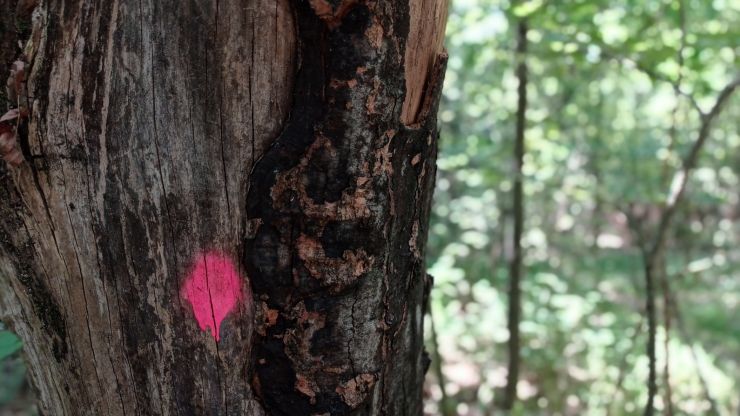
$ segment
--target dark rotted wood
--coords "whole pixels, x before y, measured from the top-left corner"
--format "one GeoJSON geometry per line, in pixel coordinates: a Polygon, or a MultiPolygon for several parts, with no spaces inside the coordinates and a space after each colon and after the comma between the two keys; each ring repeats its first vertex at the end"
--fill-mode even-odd
{"type": "MultiPolygon", "coordinates": [[[[311,414],[419,414],[423,372],[421,336],[422,332],[424,279],[423,250],[437,143],[435,110],[427,109],[414,127],[399,122],[405,95],[404,48],[409,29],[407,4],[345,2],[341,20],[316,16],[315,10],[305,2],[297,8],[300,65],[291,117],[284,131],[255,167],[251,179],[247,213],[254,230],[245,247],[245,262],[260,313],[273,319],[264,319],[255,344],[256,372],[254,386],[267,411],[276,415],[311,414]]],[[[436,104],[440,76],[427,91],[436,104]]]]}
{"type": "Polygon", "coordinates": [[[436,112],[445,60],[438,41],[425,44],[413,30],[422,27],[439,41],[444,29],[442,0],[395,1],[319,0],[155,0],[127,1],[47,0],[31,8],[28,26],[14,31],[23,42],[21,50],[1,52],[8,66],[16,57],[26,61],[25,95],[30,113],[18,130],[26,161],[18,167],[0,166],[0,315],[21,337],[44,415],[224,415],[420,414],[424,362],[422,343],[423,304],[427,287],[423,259],[437,145],[436,112]],[[196,256],[213,249],[233,259],[243,278],[244,301],[221,323],[220,341],[200,329],[180,290],[196,256]]]}

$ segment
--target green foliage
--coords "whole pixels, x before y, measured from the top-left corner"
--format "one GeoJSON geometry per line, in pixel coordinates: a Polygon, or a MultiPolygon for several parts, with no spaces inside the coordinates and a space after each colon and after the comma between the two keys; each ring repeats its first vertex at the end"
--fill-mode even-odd
{"type": "Polygon", "coordinates": [[[12,332],[5,330],[0,330],[0,361],[4,360],[14,354],[21,349],[22,345],[20,341],[12,332]]]}
{"type": "Polygon", "coordinates": [[[20,340],[11,332],[4,329],[0,322],[0,414],[4,414],[3,411],[6,405],[10,405],[17,397],[25,380],[26,369],[19,355],[22,345],[20,340]]]}
{"type": "MultiPolygon", "coordinates": [[[[640,241],[653,235],[673,177],[698,134],[701,118],[688,96],[706,113],[723,87],[739,74],[740,7],[737,2],[651,1],[642,0],[543,2],[539,1],[455,0],[451,7],[447,43],[450,56],[440,118],[443,129],[438,178],[428,250],[429,269],[437,284],[430,303],[438,340],[427,339],[431,348],[439,347],[448,402],[462,415],[492,415],[505,383],[506,369],[507,246],[511,237],[514,117],[516,108],[515,32],[518,19],[529,19],[529,73],[525,168],[525,266],[522,332],[522,371],[516,415],[641,415],[646,397],[647,359],[645,355],[644,288],[640,241]]],[[[658,355],[660,372],[668,349],[675,414],[704,414],[710,405],[698,374],[701,370],[722,416],[737,413],[740,384],[740,329],[736,318],[740,295],[740,224],[736,221],[739,210],[740,146],[738,96],[729,101],[714,126],[670,231],[665,261],[670,288],[677,299],[683,334],[674,315],[666,348],[664,327],[659,330],[658,355]]],[[[429,376],[427,414],[438,414],[441,392],[438,373],[429,376]]],[[[664,324],[662,295],[658,293],[659,321],[664,324]]]]}

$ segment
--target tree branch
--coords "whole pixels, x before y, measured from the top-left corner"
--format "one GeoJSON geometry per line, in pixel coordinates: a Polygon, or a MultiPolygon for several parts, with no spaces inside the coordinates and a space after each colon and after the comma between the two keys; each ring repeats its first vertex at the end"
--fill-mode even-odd
{"type": "Polygon", "coordinates": [[[653,412],[653,405],[654,397],[657,392],[655,342],[657,325],[655,313],[655,274],[664,246],[665,239],[676,211],[684,196],[689,177],[697,164],[700,152],[708,139],[713,123],[732,94],[740,85],[740,77],[734,80],[722,89],[710,111],[706,114],[702,113],[700,130],[697,138],[690,151],[683,160],[682,167],[674,176],[667,200],[664,207],[653,243],[644,260],[645,264],[646,296],[646,308],[648,324],[648,338],[647,353],[649,360],[648,399],[644,412],[645,416],[651,416],[653,412]]]}
{"type": "Polygon", "coordinates": [[[685,191],[690,175],[696,166],[701,151],[709,136],[711,129],[713,123],[732,94],[740,85],[740,78],[739,76],[722,89],[718,97],[710,111],[706,114],[702,113],[702,118],[701,125],[698,136],[690,151],[683,160],[682,167],[674,176],[664,210],[650,254],[652,256],[661,249],[668,229],[672,219],[685,191]]]}

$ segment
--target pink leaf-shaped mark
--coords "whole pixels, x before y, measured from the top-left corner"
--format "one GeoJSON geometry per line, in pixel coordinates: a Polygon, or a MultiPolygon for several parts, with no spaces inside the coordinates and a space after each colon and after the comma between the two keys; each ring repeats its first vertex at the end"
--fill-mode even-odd
{"type": "Polygon", "coordinates": [[[211,335],[218,341],[220,340],[219,328],[221,323],[234,307],[243,297],[240,275],[232,261],[225,255],[212,251],[198,255],[192,270],[186,279],[181,292],[182,297],[186,299],[191,303],[196,320],[203,331],[210,330],[211,335]]]}

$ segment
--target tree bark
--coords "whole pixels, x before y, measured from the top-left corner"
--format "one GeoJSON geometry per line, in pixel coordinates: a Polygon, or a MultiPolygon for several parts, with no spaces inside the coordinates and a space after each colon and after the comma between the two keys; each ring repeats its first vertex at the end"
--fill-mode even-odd
{"type": "Polygon", "coordinates": [[[33,7],[30,32],[19,34],[23,50],[10,55],[25,62],[24,105],[29,114],[12,125],[25,160],[0,167],[0,316],[21,337],[43,415],[421,415],[421,389],[426,365],[422,342],[424,297],[428,287],[423,261],[437,147],[436,113],[446,58],[442,48],[446,0],[375,1],[349,0],[110,0],[46,0],[33,7]]]}
{"type": "Polygon", "coordinates": [[[517,26],[517,46],[516,53],[518,86],[517,90],[518,98],[514,147],[514,183],[512,192],[513,198],[513,230],[511,244],[511,255],[509,261],[509,283],[508,296],[509,300],[507,322],[509,333],[509,339],[507,345],[509,355],[506,388],[505,386],[502,408],[507,411],[511,411],[517,400],[517,388],[520,370],[521,342],[519,329],[521,318],[521,284],[523,272],[523,253],[522,240],[525,214],[523,184],[523,165],[526,148],[525,143],[527,100],[527,82],[528,72],[526,60],[527,50],[527,36],[528,28],[526,20],[522,19],[517,26]]]}

